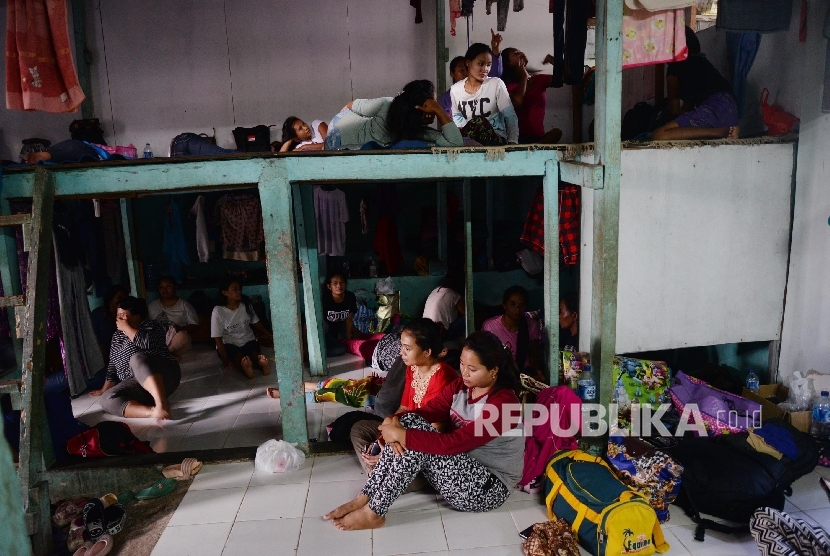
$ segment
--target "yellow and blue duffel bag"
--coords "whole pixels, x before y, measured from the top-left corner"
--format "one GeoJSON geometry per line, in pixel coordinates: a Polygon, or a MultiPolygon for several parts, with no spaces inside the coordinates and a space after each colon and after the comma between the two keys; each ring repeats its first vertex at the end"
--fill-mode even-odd
{"type": "Polygon", "coordinates": [[[563,518],[570,524],[581,545],[595,556],[611,556],[626,555],[647,556],[668,551],[669,547],[665,540],[655,511],[641,494],[631,489],[619,480],[603,459],[579,450],[563,450],[555,454],[546,467],[546,505],[550,519],[563,518]]]}

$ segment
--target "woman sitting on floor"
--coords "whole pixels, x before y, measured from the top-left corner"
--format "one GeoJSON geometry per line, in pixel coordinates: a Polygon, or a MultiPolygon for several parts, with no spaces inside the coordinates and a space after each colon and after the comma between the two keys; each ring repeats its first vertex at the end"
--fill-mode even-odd
{"type": "Polygon", "coordinates": [[[423,146],[460,147],[464,144],[460,131],[435,99],[435,89],[431,82],[424,80],[409,82],[397,96],[372,99],[357,99],[348,103],[330,122],[325,143],[325,150],[361,149],[366,144],[386,148],[397,144],[398,148],[423,146]],[[437,118],[439,130],[429,127],[437,118]]]}
{"type": "Polygon", "coordinates": [[[328,132],[328,125],[321,120],[313,120],[310,125],[299,118],[290,115],[284,122],[282,128],[282,144],[279,149],[279,152],[301,151],[308,150],[322,150],[324,147],[324,142],[328,132]]]}
{"type": "Polygon", "coordinates": [[[388,509],[420,472],[451,506],[460,511],[483,512],[498,508],[505,502],[520,478],[523,466],[525,441],[522,435],[506,435],[520,425],[518,411],[507,411],[518,407],[516,371],[512,357],[495,335],[485,332],[476,332],[466,339],[461,358],[461,376],[422,408],[386,419],[380,427],[385,444],[377,465],[357,498],[323,516],[341,530],[373,529],[383,526],[388,509]],[[431,422],[445,422],[450,429],[446,432],[437,432],[431,422]]]}
{"type": "Polygon", "coordinates": [[[425,303],[423,317],[430,319],[441,327],[444,341],[450,341],[460,337],[464,334],[466,321],[465,316],[465,301],[464,297],[465,287],[465,278],[462,271],[450,270],[440,284],[430,294],[425,303]]]}
{"type": "Polygon", "coordinates": [[[105,360],[109,360],[109,351],[113,335],[117,329],[116,324],[116,318],[119,302],[128,296],[128,292],[121,284],[116,284],[109,287],[104,294],[102,305],[93,310],[90,315],[93,327],[100,350],[105,360]]]}
{"type": "Polygon", "coordinates": [[[259,344],[252,329],[256,329],[261,335],[267,338],[272,337],[271,333],[262,325],[248,300],[243,296],[240,282],[237,278],[228,277],[220,284],[220,291],[224,302],[214,307],[211,317],[211,333],[216,345],[217,353],[226,369],[234,368],[242,372],[250,379],[254,378],[253,366],[255,362],[260,368],[263,375],[270,375],[269,360],[261,353],[259,344]]]}
{"type": "Polygon", "coordinates": [[[485,321],[482,325],[481,329],[495,334],[510,351],[516,362],[517,368],[538,380],[546,382],[546,378],[542,370],[540,341],[541,337],[541,328],[538,321],[530,318],[525,314],[528,294],[524,287],[518,286],[511,286],[503,293],[503,315],[494,317],[485,321]]]}
{"type": "Polygon", "coordinates": [[[117,331],[113,334],[105,382],[102,389],[90,392],[94,396],[101,396],[100,404],[105,413],[131,418],[152,418],[163,420],[171,418],[168,397],[177,389],[181,379],[181,369],[166,345],[166,328],[156,321],[149,318],[145,300],[129,296],[119,301],[116,319],[117,331]]]}
{"type": "Polygon", "coordinates": [[[162,276],[158,282],[158,288],[159,298],[149,304],[148,309],[150,318],[158,321],[168,326],[167,341],[168,348],[178,361],[183,355],[192,349],[192,342],[191,335],[197,331],[199,326],[199,319],[195,309],[190,303],[177,296],[175,279],[171,276],[162,276]]]}

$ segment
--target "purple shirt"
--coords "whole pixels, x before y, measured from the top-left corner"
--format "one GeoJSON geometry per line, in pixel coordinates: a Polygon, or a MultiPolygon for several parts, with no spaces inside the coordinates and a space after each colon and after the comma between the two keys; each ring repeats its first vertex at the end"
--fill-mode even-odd
{"type": "MultiPolygon", "coordinates": [[[[443,108],[450,118],[452,118],[452,110],[450,90],[446,90],[438,99],[439,105],[443,108]]],[[[488,75],[490,77],[501,77],[503,68],[501,56],[497,56],[493,56],[491,69],[488,75]]]]}

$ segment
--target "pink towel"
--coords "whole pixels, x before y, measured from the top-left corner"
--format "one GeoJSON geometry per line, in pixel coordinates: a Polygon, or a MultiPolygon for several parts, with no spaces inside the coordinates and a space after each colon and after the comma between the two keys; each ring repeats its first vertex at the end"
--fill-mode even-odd
{"type": "Polygon", "coordinates": [[[623,38],[623,68],[633,67],[685,60],[688,56],[685,35],[685,13],[683,9],[654,12],[644,10],[626,10],[623,20],[622,34],[623,38]]]}
{"type": "Polygon", "coordinates": [[[53,113],[74,112],[85,98],[80,86],[73,61],[71,44],[69,38],[66,5],[68,0],[7,0],[6,73],[6,107],[13,110],[36,110],[53,113]]]}

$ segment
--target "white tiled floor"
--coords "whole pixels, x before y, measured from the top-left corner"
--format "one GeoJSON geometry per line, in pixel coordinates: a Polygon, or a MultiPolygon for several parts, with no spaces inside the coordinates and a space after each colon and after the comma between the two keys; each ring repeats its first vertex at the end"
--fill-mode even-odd
{"type": "MultiPolygon", "coordinates": [[[[98,398],[85,394],[72,401],[74,415],[82,422],[92,425],[104,420],[118,420],[127,422],[136,436],[149,442],[156,452],[188,451],[194,449],[209,449],[256,446],[272,438],[282,438],[280,401],[267,398],[265,388],[276,384],[274,365],[270,376],[261,376],[258,371],[255,379],[248,379],[240,373],[223,371],[220,361],[209,346],[199,344],[182,360],[182,379],[180,387],[170,396],[173,419],[161,424],[151,419],[125,419],[103,413],[98,398]]],[[[333,403],[308,404],[309,437],[326,440],[324,426],[343,413],[355,409],[333,403]]],[[[373,370],[365,367],[359,357],[348,355],[330,360],[330,375],[351,378],[362,377],[373,370]]],[[[266,356],[273,356],[273,350],[265,349],[266,356]]]]}
{"type": "MultiPolygon", "coordinates": [[[[255,472],[253,463],[208,464],[197,476],[154,550],[153,556],[222,555],[263,555],[316,556],[324,555],[387,556],[406,554],[442,556],[520,556],[522,552],[518,532],[532,524],[547,519],[543,502],[538,497],[515,491],[506,504],[497,510],[482,514],[464,513],[453,510],[436,495],[420,493],[405,494],[392,507],[383,528],[372,531],[340,532],[320,516],[355,496],[363,485],[363,474],[353,454],[308,458],[301,469],[283,475],[255,472]]],[[[669,555],[714,556],[747,556],[760,554],[751,536],[724,535],[707,530],[705,542],[693,541],[694,526],[680,508],[673,508],[671,520],[662,527],[670,547],[669,555]]],[[[819,473],[830,476],[830,470],[821,468],[796,482],[793,495],[787,502],[787,511],[830,529],[830,503],[818,484],[819,473]]]]}

